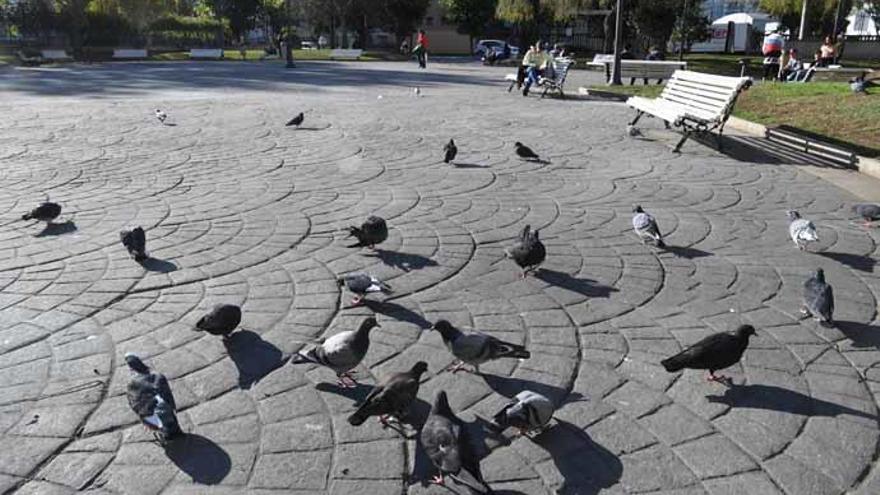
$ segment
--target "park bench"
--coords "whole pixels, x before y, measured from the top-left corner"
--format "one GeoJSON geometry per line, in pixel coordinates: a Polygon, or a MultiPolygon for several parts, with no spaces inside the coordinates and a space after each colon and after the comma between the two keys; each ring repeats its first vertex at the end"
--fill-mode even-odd
{"type": "Polygon", "coordinates": [[[147,58],[148,54],[146,49],[125,49],[119,48],[113,50],[112,59],[143,59],[147,58]]]}
{"type": "Polygon", "coordinates": [[[730,115],[739,93],[751,85],[751,79],[746,77],[728,77],[683,70],[677,70],[671,76],[659,97],[651,99],[635,96],[628,99],[626,103],[637,111],[636,116],[629,125],[634,126],[643,114],[657,117],[682,129],[683,134],[673,151],[678,152],[686,140],[695,132],[706,133],[718,128],[718,148],[721,149],[721,139],[724,125],[730,115]]]}
{"type": "Polygon", "coordinates": [[[223,49],[190,49],[189,55],[191,59],[223,59],[223,49]]]}
{"type": "MultiPolygon", "coordinates": [[[[687,63],[683,61],[632,60],[621,60],[621,79],[630,78],[631,86],[637,78],[647,81],[651,79],[664,80],[668,79],[676,70],[681,70],[686,69],[687,63]]],[[[606,76],[606,81],[610,81],[611,77],[611,73],[614,63],[614,58],[613,54],[596,54],[592,61],[587,64],[588,66],[604,68],[606,76]]]]}
{"type": "Polygon", "coordinates": [[[575,61],[570,58],[556,58],[554,61],[554,78],[543,78],[539,81],[544,88],[541,95],[541,99],[549,93],[558,93],[560,97],[564,99],[565,95],[563,89],[564,83],[570,68],[574,65],[575,61]]]}
{"type": "Polygon", "coordinates": [[[42,63],[43,59],[40,55],[29,55],[25,54],[22,50],[17,51],[17,56],[22,65],[29,66],[34,66],[38,65],[42,63]]]}
{"type": "Polygon", "coordinates": [[[869,72],[867,69],[857,68],[847,68],[839,66],[834,66],[830,67],[818,67],[814,69],[811,80],[814,81],[837,82],[847,82],[856,77],[864,77],[869,72]]]}
{"type": "Polygon", "coordinates": [[[333,60],[340,59],[359,60],[363,53],[363,49],[332,49],[330,55],[330,59],[333,60]]]}
{"type": "Polygon", "coordinates": [[[58,61],[73,60],[71,56],[67,54],[65,50],[41,50],[41,58],[45,60],[58,61]]]}

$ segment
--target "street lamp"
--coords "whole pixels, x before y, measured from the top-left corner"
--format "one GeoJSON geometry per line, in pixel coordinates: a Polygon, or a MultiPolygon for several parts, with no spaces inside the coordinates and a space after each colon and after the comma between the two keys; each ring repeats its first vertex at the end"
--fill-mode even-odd
{"type": "Polygon", "coordinates": [[[616,7],[615,39],[614,44],[614,63],[611,76],[610,85],[622,85],[621,76],[621,61],[622,23],[623,15],[622,17],[623,0],[617,0],[616,7]]]}
{"type": "Polygon", "coordinates": [[[680,25],[679,42],[679,54],[678,52],[679,61],[683,61],[684,51],[684,47],[687,41],[686,30],[686,21],[688,0],[684,0],[683,5],[681,21],[680,25]]]}

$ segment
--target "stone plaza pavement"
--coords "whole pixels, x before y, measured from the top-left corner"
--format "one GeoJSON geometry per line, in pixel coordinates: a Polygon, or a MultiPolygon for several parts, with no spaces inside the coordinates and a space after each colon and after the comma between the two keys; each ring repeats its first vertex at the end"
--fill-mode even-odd
{"type": "MultiPolygon", "coordinates": [[[[311,63],[289,72],[270,64],[180,63],[0,70],[0,211],[0,492],[62,494],[87,489],[92,493],[164,493],[451,494],[423,481],[435,473],[415,443],[371,420],[355,429],[345,419],[369,387],[341,391],[328,370],[284,364],[308,341],[352,328],[373,311],[381,322],[358,376],[365,385],[423,359],[429,363],[412,422],[423,421],[434,390],[446,389],[454,409],[475,426],[523,388],[545,393],[559,405],[552,428],[535,438],[480,438],[485,477],[499,494],[879,494],[877,397],[880,381],[876,304],[880,283],[874,264],[878,234],[853,222],[848,209],[856,198],[796,166],[738,161],[692,141],[676,156],[663,139],[637,140],[624,137],[627,108],[613,103],[527,99],[502,91],[502,71],[464,64],[433,65],[423,73],[410,64],[311,63]],[[132,350],[170,378],[187,438],[163,450],[138,423],[123,395],[129,375],[121,356],[132,350]],[[658,362],[711,332],[731,329],[748,322],[758,329],[741,364],[729,370],[734,386],[707,383],[703,372],[666,373],[658,362]],[[429,325],[440,318],[527,345],[533,357],[486,364],[483,376],[442,372],[453,360],[429,325]],[[836,328],[824,328],[799,316],[802,283],[816,267],[823,267],[837,297],[836,328]],[[386,302],[353,309],[334,283],[337,275],[363,269],[388,280],[395,290],[386,302]],[[503,252],[527,223],[539,229],[550,254],[539,275],[523,280],[503,252]],[[242,328],[229,343],[191,330],[199,316],[218,302],[242,305],[242,328]],[[372,214],[388,219],[391,237],[374,253],[348,248],[343,229],[372,214]],[[661,251],[638,243],[629,226],[634,202],[655,214],[671,248],[661,251]],[[821,242],[800,253],[787,235],[787,209],[796,209],[817,224],[821,242]],[[121,228],[143,225],[154,260],[141,267],[128,258],[118,239],[121,228]],[[19,217],[47,198],[63,204],[62,225],[49,230],[19,217]],[[547,158],[548,164],[519,162],[511,151],[520,140],[547,158]],[[460,149],[457,167],[442,163],[442,145],[453,136],[460,149]],[[282,126],[301,109],[307,111],[303,130],[282,126]],[[161,126],[152,116],[156,107],[166,110],[173,125],[161,126]]],[[[648,119],[649,136],[663,136],[662,125],[648,119]]]]}

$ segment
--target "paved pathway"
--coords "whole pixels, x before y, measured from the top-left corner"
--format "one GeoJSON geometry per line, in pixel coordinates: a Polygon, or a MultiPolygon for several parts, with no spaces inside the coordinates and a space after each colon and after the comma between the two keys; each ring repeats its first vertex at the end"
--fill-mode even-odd
{"type": "MultiPolygon", "coordinates": [[[[334,282],[337,275],[362,268],[389,280],[396,290],[387,303],[373,306],[381,323],[359,374],[365,383],[424,359],[431,367],[419,396],[426,400],[442,387],[465,419],[488,415],[524,387],[545,393],[560,405],[556,426],[535,439],[487,440],[483,472],[499,493],[826,494],[879,492],[877,393],[880,383],[876,304],[880,284],[874,265],[877,236],[848,219],[849,194],[796,167],[738,162],[693,142],[674,156],[665,142],[626,139],[623,131],[629,112],[615,104],[528,99],[504,93],[496,82],[502,71],[453,64],[423,73],[403,64],[307,64],[292,73],[265,64],[143,64],[0,72],[0,212],[0,491],[61,494],[87,488],[96,493],[208,493],[409,494],[449,493],[421,482],[433,473],[415,444],[371,422],[354,429],[344,420],[367,389],[337,390],[331,372],[280,364],[309,340],[354,327],[371,309],[349,309],[334,282]],[[124,399],[126,351],[137,351],[171,379],[188,439],[164,452],[137,423],[124,399]],[[658,361],[710,332],[731,329],[745,321],[759,328],[741,366],[731,369],[735,387],[707,383],[701,373],[666,374],[658,361]],[[485,365],[483,377],[440,372],[452,359],[428,324],[440,317],[528,345],[533,358],[485,365]],[[837,329],[822,328],[798,315],[801,284],[814,268],[823,266],[837,296],[837,329]],[[539,276],[523,280],[501,253],[526,223],[540,229],[550,254],[539,276]],[[220,301],[243,305],[242,329],[228,345],[190,329],[204,311],[220,301]],[[371,214],[388,218],[391,238],[374,254],[348,249],[341,230],[371,214]],[[630,209],[638,201],[657,216],[672,248],[663,253],[639,244],[630,231],[630,209]],[[817,223],[822,241],[810,252],[798,252],[787,237],[785,211],[794,207],[817,223]],[[66,226],[43,234],[39,225],[16,220],[23,211],[47,197],[64,204],[66,226]],[[117,241],[120,228],[143,225],[154,261],[143,268],[130,261],[117,241]],[[551,162],[542,166],[513,159],[512,142],[528,143],[551,162]],[[440,162],[442,144],[454,136],[461,150],[457,168],[440,162]],[[281,124],[301,109],[308,110],[305,129],[289,130],[281,124]],[[157,106],[168,111],[173,126],[160,126],[151,115],[157,106]],[[413,84],[422,87],[423,98],[410,96],[413,84]]],[[[661,126],[648,120],[649,135],[662,135],[661,126]]],[[[427,405],[421,401],[413,416],[424,417],[427,405]]]]}

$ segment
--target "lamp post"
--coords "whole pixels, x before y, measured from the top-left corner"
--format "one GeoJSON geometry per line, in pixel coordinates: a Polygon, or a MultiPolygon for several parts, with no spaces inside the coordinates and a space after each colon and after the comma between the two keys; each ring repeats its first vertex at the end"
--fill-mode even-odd
{"type": "Polygon", "coordinates": [[[622,85],[621,76],[621,63],[622,21],[623,17],[622,16],[623,0],[617,0],[616,7],[615,37],[614,44],[614,63],[611,76],[610,85],[622,85]]]}
{"type": "Polygon", "coordinates": [[[798,37],[799,40],[803,40],[805,35],[808,4],[808,0],[803,0],[801,17],[799,30],[798,37]]]}
{"type": "Polygon", "coordinates": [[[681,21],[680,26],[680,37],[679,44],[678,57],[679,61],[683,61],[684,53],[684,47],[687,41],[686,30],[686,25],[687,7],[688,1],[684,0],[683,5],[681,21]]]}

